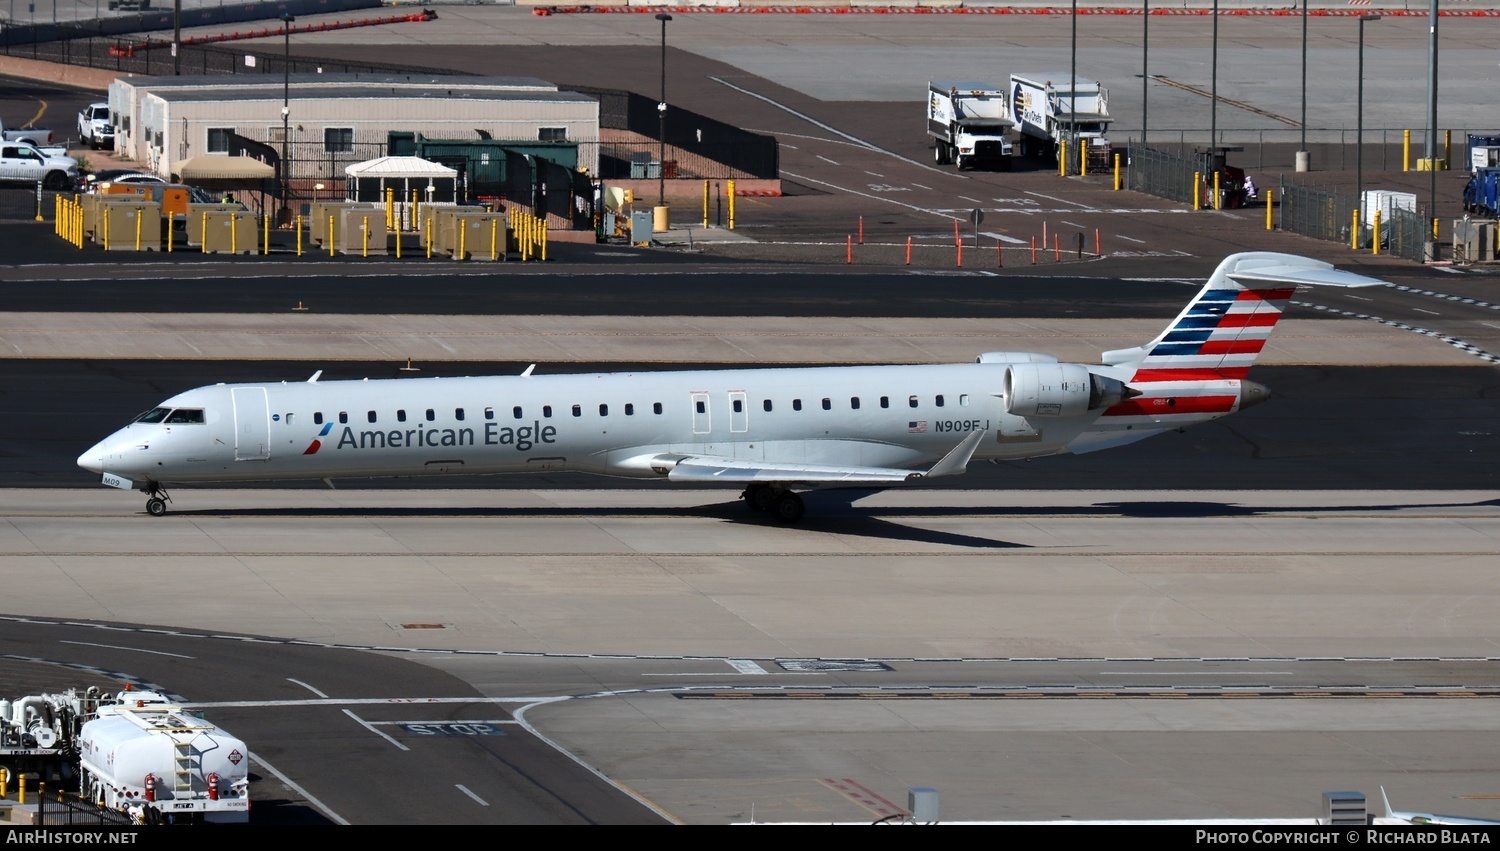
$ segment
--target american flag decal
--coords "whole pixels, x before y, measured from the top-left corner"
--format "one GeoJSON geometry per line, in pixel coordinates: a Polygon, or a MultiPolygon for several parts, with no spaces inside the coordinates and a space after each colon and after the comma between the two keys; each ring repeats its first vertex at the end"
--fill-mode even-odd
{"type": "Polygon", "coordinates": [[[927,432],[927,421],[909,421],[908,428],[908,433],[914,433],[918,434],[927,432]]]}

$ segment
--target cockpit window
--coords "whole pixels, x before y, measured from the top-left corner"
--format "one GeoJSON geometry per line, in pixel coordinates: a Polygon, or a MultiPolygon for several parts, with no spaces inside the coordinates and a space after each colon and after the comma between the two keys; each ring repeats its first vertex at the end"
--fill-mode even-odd
{"type": "Polygon", "coordinates": [[[172,410],[168,408],[159,407],[150,410],[138,416],[134,421],[138,423],[159,423],[163,421],[172,410]]]}
{"type": "Polygon", "coordinates": [[[204,411],[201,409],[175,409],[165,420],[165,424],[188,424],[193,423],[200,424],[205,422],[204,417],[204,411]]]}

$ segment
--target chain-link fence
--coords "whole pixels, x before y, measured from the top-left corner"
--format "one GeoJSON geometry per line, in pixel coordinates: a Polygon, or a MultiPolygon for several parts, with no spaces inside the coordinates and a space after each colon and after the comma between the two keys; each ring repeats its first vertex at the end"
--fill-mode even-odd
{"type": "Polygon", "coordinates": [[[1128,146],[1127,183],[1128,189],[1183,203],[1192,203],[1195,198],[1196,187],[1195,176],[1202,168],[1202,157],[1186,157],[1132,143],[1128,146]]]}
{"type": "MultiPolygon", "coordinates": [[[[1323,240],[1337,242],[1362,249],[1373,249],[1376,237],[1373,212],[1368,210],[1360,217],[1358,199],[1354,196],[1324,189],[1284,182],[1280,188],[1280,229],[1323,240]],[[1357,236],[1351,233],[1357,226],[1359,231],[1357,236]]],[[[1419,262],[1427,259],[1427,244],[1431,241],[1430,220],[1423,209],[1414,207],[1409,209],[1395,204],[1381,204],[1380,208],[1379,239],[1381,252],[1419,262]]]]}

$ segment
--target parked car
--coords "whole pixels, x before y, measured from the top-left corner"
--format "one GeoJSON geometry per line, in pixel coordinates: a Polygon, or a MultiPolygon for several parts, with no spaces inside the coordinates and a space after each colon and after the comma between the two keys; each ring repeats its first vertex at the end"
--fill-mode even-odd
{"type": "Polygon", "coordinates": [[[84,192],[95,192],[98,186],[105,183],[120,184],[165,184],[170,182],[157,175],[130,169],[110,169],[91,173],[83,177],[80,188],[84,192]]]}

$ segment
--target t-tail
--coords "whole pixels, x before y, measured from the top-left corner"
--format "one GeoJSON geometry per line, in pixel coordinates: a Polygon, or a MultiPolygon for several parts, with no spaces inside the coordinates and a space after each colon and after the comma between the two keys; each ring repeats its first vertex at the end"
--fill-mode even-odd
{"type": "Polygon", "coordinates": [[[1243,252],[1225,258],[1191,302],[1161,334],[1143,346],[1103,353],[1104,373],[1127,383],[1138,394],[1109,407],[1089,431],[1068,447],[1076,453],[1118,446],[1167,430],[1215,419],[1261,402],[1270,396],[1267,388],[1247,379],[1248,372],[1266,344],[1298,286],[1367,287],[1386,283],[1380,280],[1336,269],[1329,263],[1301,256],[1268,252],[1243,252]]]}

